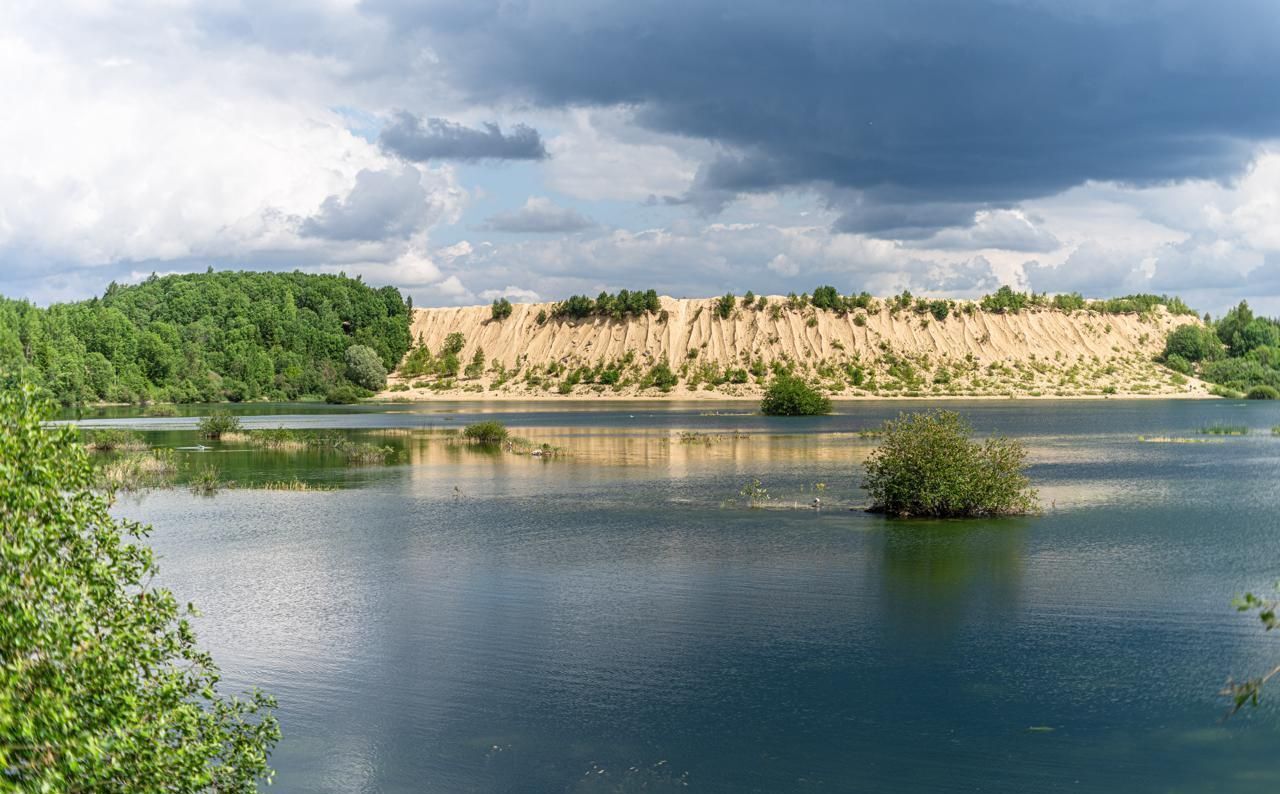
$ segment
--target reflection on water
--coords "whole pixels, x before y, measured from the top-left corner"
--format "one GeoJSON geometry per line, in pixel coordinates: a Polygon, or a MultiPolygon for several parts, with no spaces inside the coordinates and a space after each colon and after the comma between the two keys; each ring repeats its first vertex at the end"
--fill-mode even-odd
{"type": "Polygon", "coordinates": [[[968,620],[986,621],[1017,613],[1027,519],[1011,519],[991,525],[974,527],[962,521],[913,523],[890,521],[880,538],[886,627],[905,636],[923,636],[926,643],[936,643],[938,636],[952,634],[968,620]]]}
{"type": "MultiPolygon", "coordinates": [[[[469,408],[307,414],[300,425],[337,424],[355,439],[394,446],[401,462],[388,467],[347,467],[325,457],[219,444],[203,455],[239,480],[298,478],[339,482],[338,491],[312,494],[232,490],[210,499],[159,491],[119,509],[155,525],[164,583],[205,610],[200,635],[223,665],[230,689],[257,683],[279,696],[285,738],[274,758],[284,792],[550,791],[1274,791],[1280,722],[1273,704],[1222,726],[1216,689],[1228,674],[1258,673],[1274,663],[1279,646],[1228,607],[1232,594],[1273,581],[1280,552],[1280,490],[1273,487],[1280,440],[1259,434],[1217,445],[1141,445],[1136,436],[1186,431],[1225,406],[999,404],[975,406],[974,424],[1025,435],[1047,510],[1041,517],[997,521],[906,523],[860,512],[859,462],[875,443],[852,432],[875,418],[874,410],[800,423],[753,417],[702,417],[692,409],[627,418],[626,407],[576,413],[529,406],[505,407],[515,433],[568,452],[549,461],[460,445],[452,435],[469,408]],[[736,495],[749,479],[759,479],[777,497],[767,509],[748,509],[736,495]],[[710,439],[682,440],[681,431],[707,433],[710,439]]],[[[154,444],[187,446],[192,429],[150,432],[154,444]]],[[[1249,425],[1280,424],[1266,409],[1247,408],[1249,425]]]]}

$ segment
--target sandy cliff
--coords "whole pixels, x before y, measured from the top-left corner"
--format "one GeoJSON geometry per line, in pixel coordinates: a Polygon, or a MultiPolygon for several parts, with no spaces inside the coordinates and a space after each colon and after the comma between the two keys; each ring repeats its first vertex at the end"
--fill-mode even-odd
{"type": "Polygon", "coordinates": [[[1146,315],[1029,310],[1014,314],[998,314],[960,307],[944,320],[906,310],[892,313],[888,308],[840,314],[811,307],[787,308],[785,298],[772,296],[764,309],[736,307],[729,320],[716,316],[714,299],[660,299],[665,313],[623,319],[537,320],[541,311],[549,315],[554,304],[518,304],[507,319],[494,321],[489,306],[415,309],[411,333],[431,350],[438,353],[450,333],[462,333],[466,343],[459,357],[465,365],[482,349],[486,361],[481,377],[455,379],[393,377],[388,395],[421,398],[560,396],[756,397],[773,363],[788,364],[838,397],[1001,396],[1204,395],[1204,384],[1179,376],[1153,362],[1171,328],[1198,319],[1160,311],[1146,315]],[[664,360],[680,377],[679,384],[666,394],[644,384],[654,365],[664,360]],[[617,371],[616,383],[603,383],[602,372],[617,371]]]}

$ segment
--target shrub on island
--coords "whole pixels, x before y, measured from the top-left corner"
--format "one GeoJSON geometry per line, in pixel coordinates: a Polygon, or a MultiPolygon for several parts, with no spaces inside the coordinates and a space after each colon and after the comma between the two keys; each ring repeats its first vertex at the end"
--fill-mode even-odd
{"type": "Polygon", "coordinates": [[[199,420],[198,429],[202,437],[218,441],[224,434],[240,431],[241,426],[239,418],[224,410],[217,410],[199,420]]]}
{"type": "Polygon", "coordinates": [[[981,443],[969,441],[970,426],[957,412],[936,410],[902,415],[885,423],[881,443],[865,463],[864,485],[873,500],[869,510],[899,517],[942,518],[982,517],[1027,514],[1037,510],[1037,495],[1025,473],[1026,449],[1017,441],[998,437],[981,443]]]}
{"type": "Polygon", "coordinates": [[[1274,400],[1280,398],[1280,391],[1268,385],[1258,385],[1250,389],[1245,395],[1246,399],[1255,400],[1274,400]]]}
{"type": "Polygon", "coordinates": [[[508,430],[500,421],[488,420],[468,425],[463,431],[463,437],[471,442],[488,445],[494,445],[502,443],[507,439],[509,434],[508,430]]]}
{"type": "Polygon", "coordinates": [[[761,412],[767,415],[788,416],[820,415],[830,413],[832,407],[831,400],[806,383],[803,379],[789,375],[778,375],[765,392],[761,405],[761,412]]]}

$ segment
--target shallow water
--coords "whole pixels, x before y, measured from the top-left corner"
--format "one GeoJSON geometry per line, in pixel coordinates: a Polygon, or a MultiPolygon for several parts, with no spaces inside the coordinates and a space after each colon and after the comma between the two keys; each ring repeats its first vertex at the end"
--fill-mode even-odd
{"type": "MultiPolygon", "coordinates": [[[[1235,593],[1268,587],[1280,574],[1280,436],[1280,407],[1255,402],[1107,401],[954,403],[980,430],[1025,438],[1046,509],[1040,517],[986,522],[901,523],[860,512],[857,465],[875,441],[856,436],[905,405],[847,403],[832,417],[787,420],[748,415],[749,405],[614,403],[391,406],[314,412],[315,406],[251,406],[253,426],[334,427],[397,447],[400,466],[352,469],[326,459],[219,445],[201,455],[240,481],[297,477],[343,486],[324,494],[229,490],[207,500],[176,489],[122,501],[119,512],[153,523],[165,584],[202,607],[201,637],[224,667],[229,692],[255,683],[277,695],[285,737],[274,755],[278,791],[1156,791],[1274,791],[1280,782],[1278,688],[1264,706],[1223,724],[1217,690],[1228,676],[1256,675],[1280,661],[1280,644],[1228,604],[1235,593]],[[551,462],[451,446],[447,434],[481,412],[570,453],[551,462]],[[1202,444],[1145,443],[1138,436],[1196,437],[1196,428],[1216,422],[1246,424],[1253,433],[1202,444]],[[774,497],[770,509],[749,509],[737,492],[758,478],[774,497]],[[679,430],[706,432],[711,438],[682,443],[679,430]]],[[[136,419],[159,445],[191,444],[193,419],[136,419]]],[[[135,424],[116,415],[90,421],[135,424]]]]}

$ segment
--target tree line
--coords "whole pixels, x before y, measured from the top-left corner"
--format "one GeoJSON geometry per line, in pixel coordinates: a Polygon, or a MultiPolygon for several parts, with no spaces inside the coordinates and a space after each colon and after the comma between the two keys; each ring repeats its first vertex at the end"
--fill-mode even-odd
{"type": "Polygon", "coordinates": [[[1256,316],[1245,300],[1214,322],[1207,316],[1205,325],[1187,324],[1173,330],[1167,337],[1163,360],[1168,367],[1184,374],[1192,374],[1218,386],[1221,396],[1247,396],[1257,399],[1274,399],[1280,396],[1280,320],[1256,316]]]}
{"type": "Polygon", "coordinates": [[[204,402],[321,398],[337,390],[376,386],[368,371],[393,370],[410,346],[410,305],[394,287],[374,288],[345,275],[211,271],[205,273],[152,277],[134,286],[111,284],[101,297],[42,308],[25,301],[0,298],[0,369],[20,373],[63,405],[109,402],[204,402]]]}

